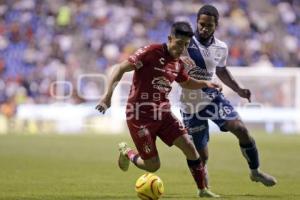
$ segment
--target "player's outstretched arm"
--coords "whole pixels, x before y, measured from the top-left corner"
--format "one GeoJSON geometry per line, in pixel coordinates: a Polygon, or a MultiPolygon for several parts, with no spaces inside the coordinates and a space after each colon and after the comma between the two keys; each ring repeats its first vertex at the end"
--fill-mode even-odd
{"type": "Polygon", "coordinates": [[[114,65],[113,68],[111,75],[109,77],[108,81],[108,85],[106,91],[103,96],[100,100],[96,107],[95,107],[99,112],[104,114],[106,110],[110,107],[111,103],[111,98],[114,90],[120,80],[125,72],[133,71],[134,70],[134,66],[129,62],[128,61],[124,61],[124,62],[114,65]]]}
{"type": "Polygon", "coordinates": [[[210,88],[214,88],[219,90],[220,92],[222,89],[222,85],[220,84],[209,81],[201,80],[197,80],[191,77],[187,80],[187,81],[179,83],[181,86],[182,87],[188,89],[197,90],[195,89],[210,88]]]}
{"type": "Polygon", "coordinates": [[[241,88],[232,75],[229,70],[225,67],[217,67],[216,69],[216,73],[217,75],[223,83],[229,87],[234,91],[241,97],[243,98],[247,98],[250,103],[251,101],[251,92],[249,89],[245,89],[241,88]]]}

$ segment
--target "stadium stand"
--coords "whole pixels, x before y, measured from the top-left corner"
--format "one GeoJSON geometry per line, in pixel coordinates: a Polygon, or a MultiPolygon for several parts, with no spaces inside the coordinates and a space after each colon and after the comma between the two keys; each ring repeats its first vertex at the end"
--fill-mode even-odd
{"type": "Polygon", "coordinates": [[[95,101],[95,98],[85,98],[101,94],[101,83],[97,82],[97,75],[87,79],[81,79],[83,74],[106,74],[112,64],[125,58],[139,47],[152,42],[163,42],[171,23],[176,20],[187,19],[193,24],[196,19],[195,13],[202,4],[213,3],[219,10],[222,16],[216,36],[228,43],[229,49],[228,66],[271,68],[300,67],[300,1],[286,0],[269,0],[265,1],[229,0],[225,1],[195,0],[156,0],[152,1],[144,0],[74,0],[70,1],[54,0],[1,0],[0,5],[0,111],[3,116],[10,118],[17,112],[17,106],[24,104],[48,104],[61,101],[65,103],[76,104],[95,101]],[[59,97],[60,94],[71,98],[53,98],[53,96],[59,97]]]}

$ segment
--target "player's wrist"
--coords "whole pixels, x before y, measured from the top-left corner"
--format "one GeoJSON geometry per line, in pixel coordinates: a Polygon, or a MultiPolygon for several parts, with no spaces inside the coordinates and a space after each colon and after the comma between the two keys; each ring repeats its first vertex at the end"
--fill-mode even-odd
{"type": "Polygon", "coordinates": [[[102,97],[103,100],[107,101],[111,99],[112,95],[113,94],[107,93],[105,93],[102,97]]]}
{"type": "Polygon", "coordinates": [[[204,86],[204,88],[209,88],[211,84],[211,82],[209,81],[203,80],[204,86]]]}
{"type": "Polygon", "coordinates": [[[232,90],[236,91],[235,92],[239,94],[241,92],[242,88],[238,86],[232,90]]]}

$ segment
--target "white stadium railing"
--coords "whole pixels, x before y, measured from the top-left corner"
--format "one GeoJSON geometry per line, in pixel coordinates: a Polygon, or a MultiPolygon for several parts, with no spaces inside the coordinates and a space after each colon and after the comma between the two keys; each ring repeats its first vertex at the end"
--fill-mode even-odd
{"type": "MultiPolygon", "coordinates": [[[[232,67],[230,70],[235,78],[245,87],[251,89],[253,96],[252,103],[247,103],[247,101],[240,98],[228,88],[224,87],[224,94],[233,104],[236,107],[242,118],[248,124],[260,124],[269,133],[277,132],[284,133],[300,133],[300,69],[296,68],[283,68],[279,69],[275,68],[241,67],[232,67]]],[[[61,103],[42,105],[31,105],[25,104],[18,107],[16,116],[13,122],[8,122],[5,117],[0,116],[0,133],[6,133],[10,131],[12,126],[18,132],[25,130],[26,132],[33,133],[53,132],[54,133],[80,133],[84,132],[101,133],[122,133],[126,130],[125,115],[125,105],[130,86],[132,74],[128,73],[122,80],[115,91],[112,102],[112,106],[108,112],[104,116],[96,112],[95,107],[96,102],[87,104],[74,105],[61,103]]],[[[180,118],[179,110],[177,105],[179,96],[178,86],[175,82],[170,98],[172,103],[172,109],[176,115],[180,118]]],[[[217,131],[216,127],[212,126],[212,131],[217,131]]]]}

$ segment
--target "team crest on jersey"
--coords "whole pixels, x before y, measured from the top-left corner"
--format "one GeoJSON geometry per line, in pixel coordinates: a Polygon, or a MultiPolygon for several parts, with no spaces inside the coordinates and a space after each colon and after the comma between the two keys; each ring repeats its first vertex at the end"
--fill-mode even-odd
{"type": "Polygon", "coordinates": [[[147,144],[144,144],[143,146],[144,152],[148,154],[151,153],[152,149],[151,150],[151,145],[147,144]]]}
{"type": "Polygon", "coordinates": [[[210,56],[210,52],[209,49],[204,49],[203,48],[202,53],[205,57],[209,57],[210,56]]]}
{"type": "Polygon", "coordinates": [[[158,77],[157,77],[152,80],[152,83],[153,87],[161,92],[168,93],[171,91],[171,84],[169,80],[162,76],[158,77]]]}
{"type": "Polygon", "coordinates": [[[213,59],[217,62],[219,62],[221,60],[222,54],[222,50],[220,49],[216,49],[215,54],[215,58],[213,59]]]}
{"type": "Polygon", "coordinates": [[[221,58],[222,54],[221,50],[220,49],[216,49],[215,54],[215,55],[217,58],[221,58]]]}
{"type": "Polygon", "coordinates": [[[141,138],[145,136],[150,135],[150,133],[149,129],[148,129],[144,126],[140,126],[140,130],[138,132],[138,136],[141,138]]]}

